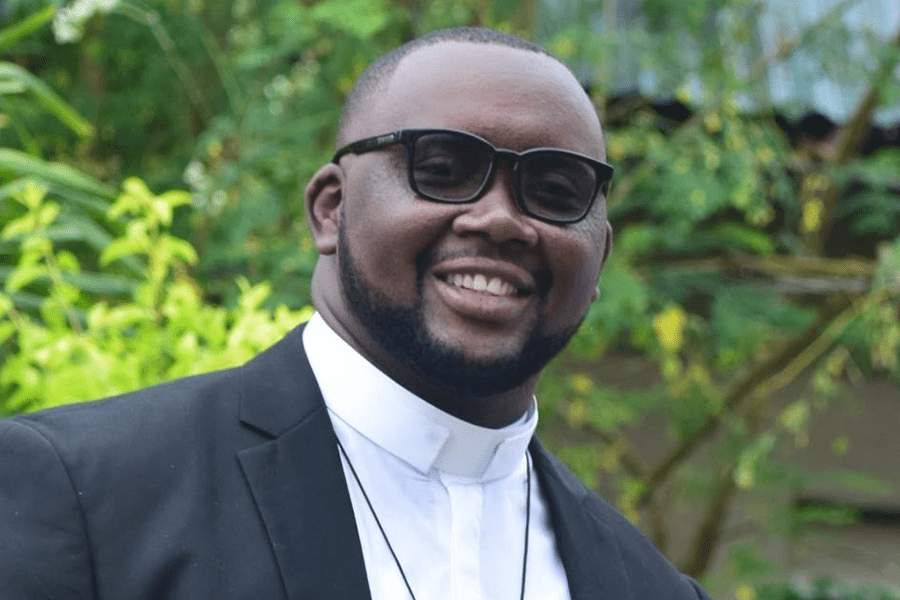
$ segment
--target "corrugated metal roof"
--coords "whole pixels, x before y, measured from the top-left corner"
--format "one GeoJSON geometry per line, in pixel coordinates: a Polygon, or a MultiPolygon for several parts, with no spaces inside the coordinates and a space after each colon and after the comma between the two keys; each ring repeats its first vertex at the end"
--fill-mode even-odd
{"type": "MultiPolygon", "coordinates": [[[[864,75],[829,71],[829,66],[801,51],[793,55],[786,61],[776,65],[769,73],[768,86],[773,104],[788,109],[819,112],[838,122],[842,122],[850,116],[868,89],[864,75]]],[[[850,61],[862,65],[870,74],[878,68],[878,51],[888,45],[900,29],[900,0],[858,0],[841,13],[840,20],[852,35],[843,46],[850,61]]],[[[832,9],[840,5],[842,0],[766,0],[767,8],[757,25],[766,55],[776,54],[779,40],[796,38],[810,24],[818,22],[832,9]]],[[[882,125],[900,123],[900,101],[890,106],[879,107],[874,114],[875,121],[882,125]]],[[[900,67],[895,72],[895,80],[900,82],[900,67]]]]}
{"type": "MultiPolygon", "coordinates": [[[[753,110],[771,105],[789,116],[818,112],[837,122],[846,121],[868,89],[870,75],[877,69],[880,56],[900,31],[900,0],[761,0],[754,11],[749,3],[724,8],[709,16],[703,28],[705,34],[721,36],[716,41],[731,50],[732,66],[740,77],[746,78],[761,64],[772,61],[768,71],[751,91],[736,99],[744,109],[753,110]],[[752,33],[746,41],[736,42],[721,37],[742,19],[748,20],[752,33]],[[777,58],[781,52],[803,38],[801,43],[784,58],[777,58]]],[[[543,0],[539,37],[550,44],[559,32],[575,28],[588,38],[594,38],[569,57],[577,73],[594,80],[598,50],[602,48],[606,80],[612,80],[616,92],[637,92],[654,99],[671,99],[678,88],[684,88],[696,97],[704,92],[697,66],[702,51],[696,40],[686,35],[675,52],[659,43],[662,36],[653,32],[639,0],[611,0],[588,2],[581,0],[543,0]]],[[[875,123],[885,126],[900,123],[900,103],[899,99],[875,110],[875,123]]],[[[900,89],[900,70],[899,66],[893,75],[900,89]]]]}

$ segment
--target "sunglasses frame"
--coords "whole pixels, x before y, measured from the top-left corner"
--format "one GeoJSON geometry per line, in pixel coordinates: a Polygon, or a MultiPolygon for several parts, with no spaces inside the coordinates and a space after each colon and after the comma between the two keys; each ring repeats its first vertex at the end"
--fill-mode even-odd
{"type": "Polygon", "coordinates": [[[417,195],[431,201],[450,204],[463,204],[475,202],[487,191],[494,176],[499,157],[512,159],[513,163],[515,201],[521,212],[535,219],[554,224],[568,224],[580,221],[589,213],[599,193],[606,194],[614,170],[612,166],[585,155],[561,149],[544,147],[534,148],[521,152],[496,147],[484,138],[465,131],[449,129],[405,129],[361,139],[346,145],[337,150],[332,159],[332,163],[337,164],[345,154],[362,154],[399,144],[406,148],[408,181],[411,188],[417,195]],[[468,197],[457,199],[440,198],[423,192],[416,183],[413,174],[413,152],[417,139],[429,134],[451,134],[474,141],[487,147],[491,150],[489,167],[477,191],[468,197]],[[535,213],[526,206],[522,193],[520,164],[525,159],[536,154],[550,154],[554,156],[564,156],[580,160],[592,168],[595,174],[595,187],[583,212],[576,217],[568,218],[554,218],[535,213]]]}

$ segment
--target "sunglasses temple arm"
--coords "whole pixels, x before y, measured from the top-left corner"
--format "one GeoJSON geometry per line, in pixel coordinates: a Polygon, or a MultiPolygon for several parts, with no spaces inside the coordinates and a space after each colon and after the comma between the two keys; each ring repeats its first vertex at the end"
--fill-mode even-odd
{"type": "Polygon", "coordinates": [[[348,153],[361,154],[382,148],[396,143],[401,140],[401,131],[391,133],[362,139],[340,148],[335,154],[332,160],[333,163],[337,163],[341,157],[348,153]]]}

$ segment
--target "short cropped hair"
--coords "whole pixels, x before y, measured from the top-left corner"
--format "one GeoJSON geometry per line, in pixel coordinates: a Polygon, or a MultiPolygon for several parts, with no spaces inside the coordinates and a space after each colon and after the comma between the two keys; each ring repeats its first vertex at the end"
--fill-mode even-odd
{"type": "Polygon", "coordinates": [[[435,31],[407,42],[372,62],[356,81],[347,98],[340,119],[337,137],[339,145],[349,142],[345,138],[349,125],[370,99],[385,86],[404,57],[420,48],[447,41],[495,44],[542,54],[559,61],[560,60],[541,46],[516,35],[495,30],[477,27],[461,27],[435,31]]]}

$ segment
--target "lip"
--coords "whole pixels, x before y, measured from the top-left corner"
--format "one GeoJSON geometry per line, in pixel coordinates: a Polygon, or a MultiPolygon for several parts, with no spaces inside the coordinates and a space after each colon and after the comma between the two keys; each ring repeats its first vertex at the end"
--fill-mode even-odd
{"type": "Polygon", "coordinates": [[[536,279],[526,270],[516,265],[494,259],[478,257],[465,257],[441,261],[432,268],[430,280],[434,283],[434,289],[444,304],[454,312],[466,318],[482,321],[499,323],[519,318],[528,309],[535,297],[536,279]],[[447,279],[452,275],[477,275],[484,275],[487,279],[498,278],[502,281],[511,284],[515,289],[515,293],[507,295],[496,295],[483,291],[478,291],[451,284],[447,279]]]}
{"type": "Polygon", "coordinates": [[[487,279],[498,278],[516,288],[517,296],[531,295],[534,291],[536,286],[535,277],[528,271],[514,264],[504,261],[491,258],[474,257],[460,257],[441,261],[432,267],[431,271],[434,276],[446,283],[446,278],[453,274],[470,275],[483,274],[487,279]]]}

